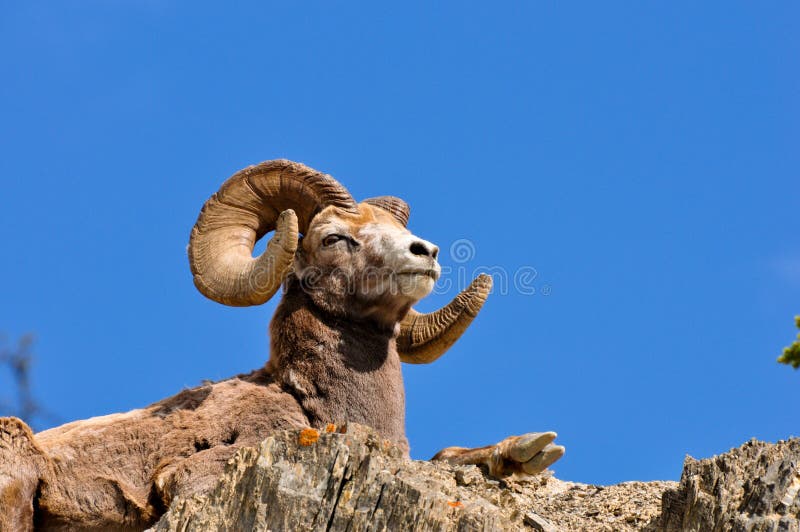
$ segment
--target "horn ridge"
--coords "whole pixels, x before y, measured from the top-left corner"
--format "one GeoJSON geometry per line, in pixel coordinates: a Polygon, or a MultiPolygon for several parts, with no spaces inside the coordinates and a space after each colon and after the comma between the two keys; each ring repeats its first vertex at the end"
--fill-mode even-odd
{"type": "Polygon", "coordinates": [[[444,307],[432,313],[423,314],[411,309],[400,324],[400,331],[396,340],[398,352],[402,362],[414,364],[423,364],[433,362],[445,353],[465,331],[477,315],[488,297],[492,287],[492,278],[486,274],[481,274],[463,291],[444,307]]]}
{"type": "Polygon", "coordinates": [[[405,227],[407,226],[410,215],[410,207],[403,199],[393,196],[381,196],[379,197],[369,198],[364,200],[364,202],[382,209],[388,212],[400,223],[405,227]]]}

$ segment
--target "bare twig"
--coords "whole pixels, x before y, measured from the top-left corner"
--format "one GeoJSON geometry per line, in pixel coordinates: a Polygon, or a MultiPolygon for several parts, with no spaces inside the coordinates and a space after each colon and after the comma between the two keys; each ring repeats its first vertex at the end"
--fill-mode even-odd
{"type": "Polygon", "coordinates": [[[30,372],[34,357],[32,351],[34,340],[34,334],[25,334],[19,340],[16,347],[0,346],[0,367],[5,367],[9,370],[16,389],[16,400],[14,401],[7,397],[0,397],[0,415],[14,415],[29,424],[34,424],[35,420],[55,421],[55,417],[45,409],[34,399],[30,382],[30,372]]]}

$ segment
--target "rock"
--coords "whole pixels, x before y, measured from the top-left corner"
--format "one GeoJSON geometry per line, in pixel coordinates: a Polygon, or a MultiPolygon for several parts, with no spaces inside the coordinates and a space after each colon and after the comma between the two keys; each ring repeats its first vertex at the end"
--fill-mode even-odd
{"type": "Polygon", "coordinates": [[[461,486],[468,486],[476,483],[484,479],[483,473],[481,471],[477,466],[471,465],[463,465],[454,467],[456,482],[461,486]]]}
{"type": "Polygon", "coordinates": [[[661,493],[676,483],[628,483],[604,488],[560,481],[548,475],[526,479],[493,480],[487,477],[475,466],[454,466],[441,462],[412,461],[405,458],[400,450],[368,428],[350,424],[345,432],[287,431],[277,433],[264,441],[258,449],[242,448],[228,464],[216,487],[209,494],[174,500],[167,512],[154,527],[152,531],[235,530],[493,530],[638,530],[657,520],[661,493]]]}
{"type": "Polygon", "coordinates": [[[663,497],[663,513],[660,528],[666,531],[703,531],[710,530],[799,532],[800,526],[800,439],[796,438],[772,444],[753,440],[724,454],[703,460],[687,457],[679,485],[666,491],[663,497]]]}
{"type": "Polygon", "coordinates": [[[153,531],[230,530],[437,530],[636,531],[773,531],[800,532],[800,438],[770,444],[753,441],[722,455],[703,460],[687,458],[680,482],[628,482],[606,487],[560,481],[548,473],[531,479],[491,479],[475,466],[454,466],[441,462],[410,461],[400,450],[369,428],[351,424],[344,432],[284,431],[265,440],[258,449],[244,447],[228,464],[225,472],[211,493],[174,501],[153,531]]]}
{"type": "Polygon", "coordinates": [[[572,531],[612,532],[621,531],[655,531],[660,521],[661,497],[665,490],[677,486],[675,482],[658,481],[648,482],[626,482],[609,486],[600,486],[562,481],[551,477],[539,480],[543,483],[539,487],[536,481],[525,482],[516,484],[510,483],[510,490],[522,490],[524,506],[545,519],[557,530],[572,531]]]}
{"type": "Polygon", "coordinates": [[[457,486],[454,474],[442,475],[432,463],[407,461],[400,450],[365,427],[350,424],[345,433],[324,433],[309,439],[307,431],[285,431],[266,439],[258,449],[243,449],[230,461],[220,482],[210,494],[175,502],[154,528],[155,531],[182,530],[403,530],[407,529],[432,530],[460,529],[485,530],[508,528],[512,524],[499,508],[457,486]]]}
{"type": "Polygon", "coordinates": [[[559,530],[551,524],[545,519],[534,512],[530,512],[525,515],[524,519],[524,523],[532,528],[538,532],[559,532],[559,530]]]}

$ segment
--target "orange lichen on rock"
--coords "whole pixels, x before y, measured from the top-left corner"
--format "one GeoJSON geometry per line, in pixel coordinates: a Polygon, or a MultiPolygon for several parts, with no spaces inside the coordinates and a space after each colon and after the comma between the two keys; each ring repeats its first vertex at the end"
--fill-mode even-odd
{"type": "Polygon", "coordinates": [[[332,433],[336,431],[336,425],[331,423],[329,423],[326,425],[325,432],[328,433],[332,433]]]}
{"type": "Polygon", "coordinates": [[[307,428],[301,431],[298,439],[298,443],[302,446],[309,446],[315,443],[319,439],[320,433],[316,430],[312,428],[307,428]]]}
{"type": "Polygon", "coordinates": [[[459,501],[448,501],[447,503],[450,507],[455,508],[459,508],[463,507],[463,503],[459,501]]]}

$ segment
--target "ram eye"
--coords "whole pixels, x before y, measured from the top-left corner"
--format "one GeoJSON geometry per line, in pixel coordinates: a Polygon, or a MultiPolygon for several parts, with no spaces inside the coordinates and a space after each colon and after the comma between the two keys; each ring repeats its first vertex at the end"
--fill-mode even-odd
{"type": "Polygon", "coordinates": [[[322,241],[323,246],[330,246],[343,239],[344,237],[341,235],[327,235],[322,241]]]}

